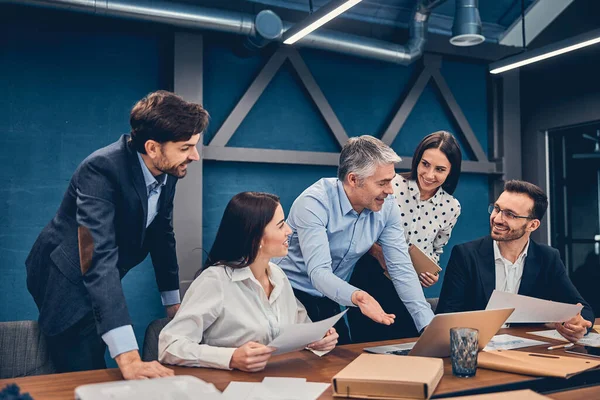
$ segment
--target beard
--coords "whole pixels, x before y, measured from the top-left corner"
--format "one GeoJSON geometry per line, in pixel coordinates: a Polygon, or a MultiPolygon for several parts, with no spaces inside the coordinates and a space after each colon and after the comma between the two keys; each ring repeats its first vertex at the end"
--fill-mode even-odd
{"type": "Polygon", "coordinates": [[[510,229],[510,227],[508,231],[505,231],[501,234],[495,234],[494,232],[493,225],[492,225],[490,234],[493,240],[498,241],[510,241],[517,240],[521,238],[525,235],[526,231],[526,225],[518,229],[510,229]]]}
{"type": "Polygon", "coordinates": [[[162,172],[180,179],[186,176],[187,172],[187,168],[180,168],[186,165],[192,161],[186,160],[185,162],[175,165],[169,164],[165,157],[163,155],[158,161],[155,166],[158,170],[162,172]]]}

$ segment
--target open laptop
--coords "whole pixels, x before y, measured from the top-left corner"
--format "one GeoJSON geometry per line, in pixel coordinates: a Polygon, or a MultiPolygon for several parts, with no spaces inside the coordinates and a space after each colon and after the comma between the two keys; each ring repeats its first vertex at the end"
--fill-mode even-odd
{"type": "Polygon", "coordinates": [[[463,327],[476,329],[479,331],[478,340],[479,351],[483,349],[502,326],[514,310],[514,308],[504,309],[488,310],[465,312],[441,314],[435,316],[429,325],[423,332],[417,342],[381,346],[365,348],[364,351],[377,354],[389,354],[432,357],[444,358],[450,356],[450,329],[454,327],[463,327]]]}

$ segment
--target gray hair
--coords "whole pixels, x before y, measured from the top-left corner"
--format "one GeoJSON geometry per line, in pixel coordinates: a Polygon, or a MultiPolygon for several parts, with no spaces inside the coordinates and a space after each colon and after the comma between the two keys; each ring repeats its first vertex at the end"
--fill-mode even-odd
{"type": "Polygon", "coordinates": [[[343,148],[340,155],[338,171],[338,179],[343,182],[349,173],[353,173],[357,175],[359,179],[363,179],[373,175],[377,167],[381,165],[400,163],[401,158],[387,145],[380,140],[370,135],[362,135],[362,136],[350,138],[343,148]]]}

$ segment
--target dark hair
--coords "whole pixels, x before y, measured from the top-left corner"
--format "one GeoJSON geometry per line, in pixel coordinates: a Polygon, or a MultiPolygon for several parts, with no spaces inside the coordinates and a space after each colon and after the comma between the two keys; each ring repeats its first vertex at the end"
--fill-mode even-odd
{"type": "Polygon", "coordinates": [[[201,105],[185,101],[180,97],[168,91],[160,90],[149,94],[135,104],[130,113],[131,137],[131,144],[139,153],[146,154],[145,143],[149,140],[153,140],[159,143],[187,141],[194,135],[202,133],[208,126],[209,114],[201,105]]]}
{"type": "Polygon", "coordinates": [[[227,265],[233,268],[243,268],[253,263],[256,258],[265,228],[273,218],[279,202],[279,197],[273,194],[258,192],[244,192],[236,194],[229,202],[224,212],[216,237],[205,264],[205,268],[215,264],[227,265]]]}
{"type": "Polygon", "coordinates": [[[504,186],[504,191],[514,193],[520,193],[526,195],[533,200],[534,204],[532,209],[530,212],[530,216],[541,221],[547,211],[548,205],[548,198],[541,188],[529,182],[517,180],[508,180],[504,186]]]}
{"type": "Polygon", "coordinates": [[[442,184],[442,188],[448,193],[452,195],[456,189],[459,179],[461,171],[462,155],[459,144],[453,135],[446,131],[438,131],[428,135],[421,140],[415,151],[412,159],[411,170],[401,174],[405,179],[409,179],[414,181],[418,180],[417,171],[420,162],[425,151],[432,148],[439,149],[447,157],[451,167],[450,172],[444,183],[442,184]]]}

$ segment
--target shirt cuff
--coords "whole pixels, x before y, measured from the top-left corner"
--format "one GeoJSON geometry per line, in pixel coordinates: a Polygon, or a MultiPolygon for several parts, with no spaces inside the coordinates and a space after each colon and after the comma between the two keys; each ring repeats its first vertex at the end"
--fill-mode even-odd
{"type": "Polygon", "coordinates": [[[215,347],[211,346],[203,350],[203,358],[202,362],[207,363],[210,367],[214,367],[229,370],[233,370],[230,366],[231,360],[236,348],[215,347]]]}
{"type": "Polygon", "coordinates": [[[102,335],[102,339],[109,348],[110,355],[113,359],[120,354],[130,351],[139,349],[137,343],[132,326],[130,325],[126,325],[111,330],[102,335]]]}
{"type": "Polygon", "coordinates": [[[177,304],[181,303],[180,298],[180,294],[179,290],[169,290],[171,291],[167,291],[161,292],[161,298],[163,306],[168,306],[177,304]]]}
{"type": "Polygon", "coordinates": [[[356,291],[361,290],[349,284],[341,286],[337,289],[335,302],[344,306],[357,307],[352,301],[352,294],[356,291]]]}
{"type": "Polygon", "coordinates": [[[412,314],[412,318],[415,324],[417,331],[423,330],[426,326],[430,324],[434,316],[434,314],[431,308],[425,308],[420,310],[416,313],[412,314]]]}

